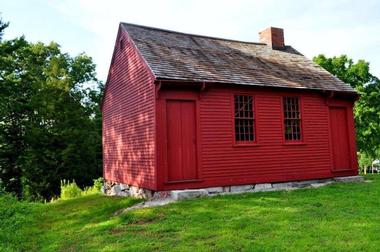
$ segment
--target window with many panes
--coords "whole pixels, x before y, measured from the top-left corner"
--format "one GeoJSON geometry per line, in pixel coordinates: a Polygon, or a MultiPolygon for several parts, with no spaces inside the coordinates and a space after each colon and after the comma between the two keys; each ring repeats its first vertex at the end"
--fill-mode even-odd
{"type": "Polygon", "coordinates": [[[234,95],[234,110],[235,132],[235,138],[236,142],[255,142],[255,124],[253,100],[253,96],[239,95],[234,95]]]}
{"type": "Polygon", "coordinates": [[[301,117],[300,102],[298,97],[283,97],[283,101],[284,121],[284,128],[285,140],[288,141],[300,141],[302,140],[302,136],[301,129],[302,131],[301,117]]]}

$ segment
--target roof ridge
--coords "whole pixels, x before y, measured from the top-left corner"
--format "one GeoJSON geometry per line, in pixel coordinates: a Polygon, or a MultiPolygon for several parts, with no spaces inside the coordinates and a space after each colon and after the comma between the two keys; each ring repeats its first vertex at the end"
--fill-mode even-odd
{"type": "Polygon", "coordinates": [[[264,43],[248,41],[244,41],[231,39],[217,37],[202,35],[198,34],[194,34],[176,31],[171,30],[167,29],[160,28],[142,25],[130,23],[122,22],[119,24],[133,26],[147,29],[159,31],[163,32],[179,34],[193,37],[197,37],[209,39],[220,40],[233,42],[250,44],[261,45],[267,45],[264,43]]]}

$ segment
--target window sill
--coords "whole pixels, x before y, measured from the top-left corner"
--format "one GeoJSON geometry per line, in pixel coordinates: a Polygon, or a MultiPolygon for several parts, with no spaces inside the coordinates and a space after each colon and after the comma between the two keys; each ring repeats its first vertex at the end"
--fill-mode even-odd
{"type": "Polygon", "coordinates": [[[256,147],[260,146],[259,144],[255,143],[235,143],[231,146],[236,147],[256,147]]]}
{"type": "Polygon", "coordinates": [[[297,146],[302,145],[306,145],[306,143],[304,142],[284,142],[283,145],[288,146],[299,145],[297,146]]]}

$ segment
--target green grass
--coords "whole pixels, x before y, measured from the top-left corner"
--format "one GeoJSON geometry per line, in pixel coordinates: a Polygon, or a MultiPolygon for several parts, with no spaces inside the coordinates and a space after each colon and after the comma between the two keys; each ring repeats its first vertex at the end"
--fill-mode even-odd
{"type": "Polygon", "coordinates": [[[368,176],[372,182],[343,184],[335,184],[317,189],[307,189],[288,192],[273,192],[224,196],[184,201],[161,207],[137,210],[118,216],[113,216],[115,211],[132,205],[137,201],[127,198],[109,197],[94,195],[46,204],[17,202],[7,197],[0,197],[0,245],[4,251],[24,250],[32,251],[196,251],[377,251],[380,247],[380,176],[368,176]]]}

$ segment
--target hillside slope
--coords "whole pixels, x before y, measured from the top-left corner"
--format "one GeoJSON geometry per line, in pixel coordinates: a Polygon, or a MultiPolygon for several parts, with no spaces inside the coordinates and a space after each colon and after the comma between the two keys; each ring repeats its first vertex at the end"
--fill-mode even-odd
{"type": "Polygon", "coordinates": [[[267,251],[278,250],[285,251],[356,250],[375,251],[380,247],[380,176],[369,176],[367,182],[361,183],[335,184],[317,189],[309,189],[287,192],[273,192],[223,196],[185,201],[161,207],[137,210],[118,216],[114,216],[115,211],[130,206],[137,201],[132,199],[94,195],[46,204],[18,202],[9,197],[0,197],[0,241],[1,251],[139,251],[191,251],[262,250],[267,251]]]}

